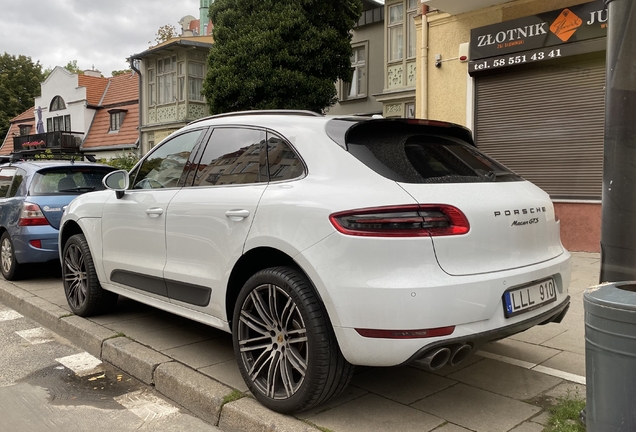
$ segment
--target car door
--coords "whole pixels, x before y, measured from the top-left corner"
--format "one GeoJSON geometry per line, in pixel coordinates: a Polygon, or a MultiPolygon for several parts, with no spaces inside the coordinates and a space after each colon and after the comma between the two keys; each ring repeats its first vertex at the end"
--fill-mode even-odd
{"type": "Polygon", "coordinates": [[[233,265],[240,257],[260,199],[267,186],[267,175],[265,159],[265,131],[257,129],[242,127],[223,127],[214,129],[194,175],[192,186],[180,189],[168,206],[166,230],[167,260],[164,273],[169,296],[172,302],[224,319],[225,286],[233,265]]]}
{"type": "Polygon", "coordinates": [[[184,184],[198,145],[208,129],[197,129],[182,133],[161,144],[145,157],[131,175],[131,186],[120,199],[114,193],[105,203],[102,220],[103,260],[104,271],[109,282],[119,284],[155,297],[165,298],[167,294],[166,287],[163,281],[163,271],[166,260],[166,211],[170,202],[184,184]]]}

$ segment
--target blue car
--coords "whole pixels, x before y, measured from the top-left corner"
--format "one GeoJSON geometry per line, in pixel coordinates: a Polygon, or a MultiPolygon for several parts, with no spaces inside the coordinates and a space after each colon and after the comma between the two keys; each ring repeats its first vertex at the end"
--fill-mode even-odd
{"type": "Polygon", "coordinates": [[[102,182],[103,177],[115,168],[90,162],[81,162],[66,160],[23,160],[0,165],[0,271],[6,280],[15,280],[23,276],[25,263],[42,263],[58,259],[58,233],[60,221],[65,207],[77,196],[87,192],[104,189],[102,182]]]}

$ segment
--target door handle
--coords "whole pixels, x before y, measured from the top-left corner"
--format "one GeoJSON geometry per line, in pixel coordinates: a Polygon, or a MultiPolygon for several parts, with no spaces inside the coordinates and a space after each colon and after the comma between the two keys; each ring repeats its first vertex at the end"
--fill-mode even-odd
{"type": "Polygon", "coordinates": [[[225,213],[225,214],[230,220],[235,221],[240,221],[246,218],[250,215],[250,211],[249,210],[241,209],[238,209],[234,210],[230,210],[225,213]]]}
{"type": "Polygon", "coordinates": [[[147,215],[148,215],[151,217],[158,217],[163,214],[164,210],[161,208],[148,208],[146,211],[147,215]]]}

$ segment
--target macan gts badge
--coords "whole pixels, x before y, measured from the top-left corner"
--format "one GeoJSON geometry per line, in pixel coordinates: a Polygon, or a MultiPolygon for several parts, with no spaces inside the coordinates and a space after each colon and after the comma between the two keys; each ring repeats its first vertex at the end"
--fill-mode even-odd
{"type": "Polygon", "coordinates": [[[347,387],[356,365],[389,366],[417,363],[432,370],[460,363],[485,343],[520,332],[539,324],[560,322],[569,307],[570,254],[563,248],[552,202],[546,193],[478,150],[468,129],[450,123],[412,119],[374,119],[359,117],[326,117],[303,111],[257,111],[214,116],[191,123],[153,148],[130,172],[115,171],[103,179],[107,190],[79,196],[69,205],[62,220],[59,239],[65,294],[73,312],[84,317],[113,310],[119,294],[231,333],[239,369],[252,394],[265,406],[285,414],[306,410],[327,401],[347,387]]]}

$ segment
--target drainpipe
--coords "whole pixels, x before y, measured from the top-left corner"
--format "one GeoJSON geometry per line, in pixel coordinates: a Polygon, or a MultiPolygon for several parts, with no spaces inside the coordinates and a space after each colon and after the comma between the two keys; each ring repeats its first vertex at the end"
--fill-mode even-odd
{"type": "Polygon", "coordinates": [[[421,49],[420,53],[421,63],[421,74],[420,72],[421,79],[420,86],[421,90],[420,93],[419,112],[417,117],[427,119],[428,117],[428,60],[429,50],[428,46],[429,28],[426,15],[429,10],[429,6],[425,5],[422,5],[421,28],[422,37],[421,38],[421,49]]]}
{"type": "Polygon", "coordinates": [[[141,73],[135,66],[134,63],[137,59],[130,57],[129,61],[131,69],[138,75],[139,84],[138,95],[139,114],[138,137],[138,157],[140,158],[146,153],[143,151],[142,130],[142,118],[143,114],[142,107],[142,101],[143,81],[141,73]]]}
{"type": "Polygon", "coordinates": [[[606,98],[605,119],[603,182],[602,203],[601,248],[601,263],[600,282],[631,281],[636,279],[636,168],[634,164],[636,157],[636,123],[633,116],[636,110],[636,64],[634,57],[636,50],[636,3],[632,0],[605,0],[609,10],[607,44],[606,98]]]}

